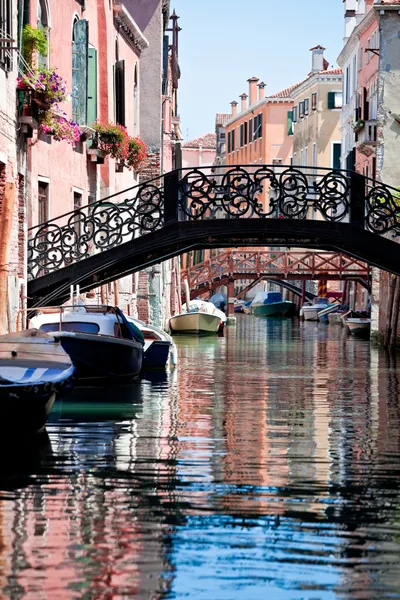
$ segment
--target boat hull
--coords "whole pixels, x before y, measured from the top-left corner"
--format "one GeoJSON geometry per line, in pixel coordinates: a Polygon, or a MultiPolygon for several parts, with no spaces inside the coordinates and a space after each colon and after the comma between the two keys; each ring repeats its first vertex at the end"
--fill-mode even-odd
{"type": "Polygon", "coordinates": [[[305,321],[317,321],[319,320],[318,313],[323,309],[319,306],[312,306],[308,307],[304,307],[301,309],[301,313],[305,321]]]}
{"type": "Polygon", "coordinates": [[[166,367],[168,361],[171,343],[169,341],[155,340],[150,343],[150,344],[145,350],[143,356],[143,363],[142,368],[144,371],[148,369],[162,368],[166,367]]]}
{"type": "Polygon", "coordinates": [[[261,304],[252,306],[252,311],[255,316],[270,317],[285,317],[289,316],[293,314],[293,306],[291,302],[284,301],[280,302],[265,304],[261,304]]]}
{"type": "Polygon", "coordinates": [[[98,380],[109,379],[128,380],[137,377],[142,367],[143,353],[143,346],[137,341],[106,336],[75,333],[58,332],[53,335],[58,337],[63,348],[69,355],[76,369],[75,375],[78,380],[98,380]]]}
{"type": "Polygon", "coordinates": [[[59,389],[47,384],[31,385],[0,385],[0,395],[1,411],[2,417],[0,421],[0,430],[3,436],[11,433],[15,433],[14,427],[16,424],[19,434],[31,435],[38,433],[44,430],[48,417],[53,405],[59,389]]]}
{"type": "Polygon", "coordinates": [[[352,318],[347,318],[346,322],[351,334],[356,337],[365,338],[363,339],[369,338],[370,332],[371,323],[370,319],[352,318]]]}
{"type": "Polygon", "coordinates": [[[195,313],[188,313],[175,316],[170,319],[170,329],[173,334],[183,334],[206,335],[210,335],[217,334],[221,322],[219,316],[205,313],[197,312],[195,313]]]}

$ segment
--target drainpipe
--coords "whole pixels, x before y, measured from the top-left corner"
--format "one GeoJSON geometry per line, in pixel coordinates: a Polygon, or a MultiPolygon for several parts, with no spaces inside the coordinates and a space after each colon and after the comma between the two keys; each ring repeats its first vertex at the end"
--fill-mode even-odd
{"type": "Polygon", "coordinates": [[[0,224],[0,334],[4,334],[8,332],[9,325],[8,318],[8,301],[9,297],[8,282],[9,260],[9,255],[12,227],[12,220],[15,202],[15,184],[11,182],[7,182],[5,186],[4,200],[1,213],[0,224]]]}

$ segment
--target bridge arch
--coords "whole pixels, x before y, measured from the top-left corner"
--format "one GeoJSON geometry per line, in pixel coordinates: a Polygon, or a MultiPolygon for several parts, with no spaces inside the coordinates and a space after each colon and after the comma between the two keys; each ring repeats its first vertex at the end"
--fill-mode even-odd
{"type": "Polygon", "coordinates": [[[308,248],[343,252],[374,266],[400,275],[400,247],[393,238],[400,233],[400,212],[397,190],[352,172],[321,169],[317,173],[311,168],[252,166],[234,166],[220,173],[195,169],[176,171],[38,226],[29,231],[29,269],[31,278],[27,287],[31,306],[60,302],[68,297],[71,284],[79,284],[83,292],[191,250],[216,248],[271,247],[308,248]]]}

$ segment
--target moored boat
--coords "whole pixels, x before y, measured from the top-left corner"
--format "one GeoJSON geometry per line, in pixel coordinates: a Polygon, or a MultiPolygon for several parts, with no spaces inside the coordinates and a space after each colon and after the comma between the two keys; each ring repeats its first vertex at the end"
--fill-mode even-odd
{"type": "Polygon", "coordinates": [[[71,358],[76,369],[76,379],[94,380],[107,379],[129,380],[138,376],[142,367],[144,336],[136,326],[128,322],[120,309],[116,307],[74,304],[70,306],[41,308],[38,314],[30,320],[30,325],[45,332],[49,332],[60,341],[61,345],[71,358]]]}
{"type": "Polygon", "coordinates": [[[22,433],[34,434],[41,431],[44,427],[49,413],[57,395],[66,390],[71,385],[74,372],[72,361],[59,342],[53,337],[37,330],[33,329],[0,336],[0,396],[2,415],[0,423],[0,429],[5,435],[15,424],[22,433]]]}
{"type": "Polygon", "coordinates": [[[294,302],[283,300],[282,295],[278,292],[258,292],[251,304],[251,311],[255,316],[270,317],[284,317],[293,316],[295,307],[294,302]]]}
{"type": "Polygon", "coordinates": [[[144,337],[144,348],[142,370],[165,368],[169,360],[174,367],[177,362],[177,354],[175,345],[171,337],[163,330],[155,326],[147,324],[140,320],[130,317],[126,317],[127,321],[133,324],[140,329],[144,337]]]}
{"type": "Polygon", "coordinates": [[[192,300],[187,304],[183,304],[183,313],[170,317],[169,326],[172,334],[183,334],[206,335],[210,335],[218,333],[223,328],[226,321],[226,316],[223,312],[216,308],[214,304],[204,300],[192,300]]]}
{"type": "Polygon", "coordinates": [[[368,338],[370,334],[371,322],[371,318],[366,318],[346,317],[346,324],[351,334],[357,337],[368,338]]]}
{"type": "Polygon", "coordinates": [[[328,307],[328,303],[326,298],[318,298],[312,303],[308,302],[301,307],[300,313],[300,317],[303,317],[307,321],[318,321],[318,313],[328,307]]]}

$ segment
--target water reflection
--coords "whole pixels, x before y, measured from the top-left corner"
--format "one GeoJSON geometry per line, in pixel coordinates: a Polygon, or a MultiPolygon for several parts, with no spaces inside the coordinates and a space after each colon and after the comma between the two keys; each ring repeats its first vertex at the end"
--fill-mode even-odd
{"type": "Polygon", "coordinates": [[[0,472],[0,584],[3,598],[203,598],[209,600],[240,598],[400,598],[400,581],[396,571],[400,548],[400,500],[398,488],[400,461],[399,408],[399,364],[366,342],[348,337],[344,330],[322,324],[239,315],[236,328],[227,328],[225,338],[178,337],[179,367],[163,377],[148,375],[136,384],[102,389],[80,388],[57,404],[48,426],[48,444],[37,453],[27,449],[16,467],[0,472]]]}

